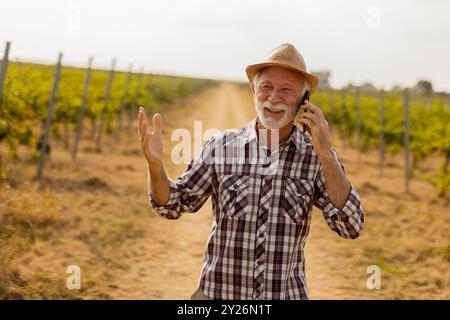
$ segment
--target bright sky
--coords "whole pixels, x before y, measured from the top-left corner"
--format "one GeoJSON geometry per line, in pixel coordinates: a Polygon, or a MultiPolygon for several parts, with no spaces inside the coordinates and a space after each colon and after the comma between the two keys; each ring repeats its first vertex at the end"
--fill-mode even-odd
{"type": "Polygon", "coordinates": [[[81,0],[77,1],[53,0],[4,0],[0,6],[0,53],[7,39],[12,42],[10,57],[54,62],[58,51],[64,51],[64,63],[83,64],[93,54],[95,66],[107,67],[113,57],[117,58],[119,68],[125,69],[132,62],[136,71],[142,66],[146,71],[231,79],[245,80],[245,65],[258,62],[280,43],[291,42],[302,53],[310,70],[328,70],[332,72],[331,82],[333,86],[340,86],[350,81],[357,85],[368,80],[377,86],[414,85],[421,78],[431,80],[436,90],[450,90],[450,1],[442,0],[312,0],[308,1],[260,0],[235,0],[213,1],[201,0],[119,1],[81,0]]]}

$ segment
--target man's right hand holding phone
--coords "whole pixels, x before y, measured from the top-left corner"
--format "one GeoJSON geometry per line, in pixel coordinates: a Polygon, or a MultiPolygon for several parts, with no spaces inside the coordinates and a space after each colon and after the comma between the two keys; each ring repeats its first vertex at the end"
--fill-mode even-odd
{"type": "Polygon", "coordinates": [[[328,122],[325,118],[323,113],[321,109],[315,106],[307,99],[304,104],[300,108],[299,112],[294,121],[298,125],[306,125],[308,133],[311,137],[311,140],[314,150],[319,157],[323,154],[324,155],[329,155],[331,148],[331,141],[329,129],[328,122]]]}

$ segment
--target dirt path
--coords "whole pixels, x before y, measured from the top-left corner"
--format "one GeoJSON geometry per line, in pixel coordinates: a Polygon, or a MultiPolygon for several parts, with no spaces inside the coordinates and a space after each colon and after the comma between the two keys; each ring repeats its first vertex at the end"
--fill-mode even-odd
{"type": "MultiPolygon", "coordinates": [[[[207,237],[212,220],[210,199],[196,214],[185,214],[181,219],[172,221],[155,217],[146,231],[146,237],[140,241],[139,248],[141,254],[137,260],[129,263],[131,268],[118,281],[117,286],[122,289],[114,292],[112,298],[141,299],[186,299],[195,290],[200,272],[207,237]]],[[[162,113],[163,133],[165,141],[165,165],[169,175],[173,180],[185,169],[185,165],[173,165],[170,160],[170,149],[176,142],[170,142],[170,132],[176,128],[186,128],[193,132],[194,121],[202,121],[203,127],[203,132],[211,128],[222,130],[232,127],[242,126],[252,119],[254,111],[245,99],[248,98],[242,90],[230,84],[223,85],[203,93],[199,96],[188,101],[185,110],[172,110],[167,114],[162,113]]]]}

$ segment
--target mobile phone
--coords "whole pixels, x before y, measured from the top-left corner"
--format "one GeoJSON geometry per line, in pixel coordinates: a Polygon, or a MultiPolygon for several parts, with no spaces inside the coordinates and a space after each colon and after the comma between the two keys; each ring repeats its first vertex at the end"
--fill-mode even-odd
{"type": "MultiPolygon", "coordinates": [[[[303,96],[298,106],[298,111],[303,104],[304,104],[305,100],[309,100],[310,95],[310,91],[308,89],[303,96]]],[[[303,133],[307,132],[306,131],[306,127],[307,127],[304,123],[303,128],[303,133]]],[[[306,109],[305,112],[307,112],[306,109]]]]}

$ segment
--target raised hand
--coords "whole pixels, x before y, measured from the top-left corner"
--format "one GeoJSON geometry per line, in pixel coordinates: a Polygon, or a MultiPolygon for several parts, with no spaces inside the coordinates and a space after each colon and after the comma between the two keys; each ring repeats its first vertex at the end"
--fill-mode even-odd
{"type": "Polygon", "coordinates": [[[163,148],[161,128],[161,118],[160,114],[156,113],[153,117],[152,122],[152,127],[153,129],[150,133],[150,129],[148,125],[148,120],[144,108],[140,106],[138,117],[138,130],[142,151],[147,161],[151,165],[156,164],[160,164],[162,161],[162,152],[163,148]]]}

